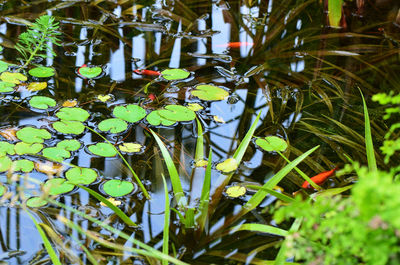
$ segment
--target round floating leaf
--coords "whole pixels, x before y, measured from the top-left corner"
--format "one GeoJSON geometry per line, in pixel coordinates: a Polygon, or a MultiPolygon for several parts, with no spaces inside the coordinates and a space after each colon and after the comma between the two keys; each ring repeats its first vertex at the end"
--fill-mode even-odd
{"type": "Polygon", "coordinates": [[[121,180],[113,179],[115,180],[109,180],[104,183],[103,188],[104,192],[109,195],[113,197],[120,197],[126,195],[130,193],[134,190],[134,186],[132,182],[121,180]]]}
{"type": "Polygon", "coordinates": [[[127,129],[128,125],[124,120],[117,118],[111,118],[101,121],[98,125],[99,130],[105,132],[109,131],[111,133],[119,133],[124,131],[127,129]]]}
{"type": "Polygon", "coordinates": [[[78,69],[78,73],[82,76],[90,79],[93,78],[98,77],[102,72],[103,71],[101,67],[95,66],[97,67],[90,67],[84,66],[86,67],[81,67],[78,69]]]}
{"type": "Polygon", "coordinates": [[[59,132],[65,134],[80,134],[84,132],[85,127],[81,122],[77,121],[57,121],[52,124],[53,128],[59,132]]]}
{"type": "Polygon", "coordinates": [[[15,153],[14,149],[14,145],[10,143],[4,141],[0,141],[0,157],[2,157],[8,154],[10,155],[14,155],[15,153]]]}
{"type": "Polygon", "coordinates": [[[9,170],[12,164],[12,160],[7,156],[2,156],[4,157],[0,157],[0,172],[3,172],[9,170]]]}
{"type": "Polygon", "coordinates": [[[243,186],[237,185],[236,185],[228,187],[225,191],[226,195],[232,198],[237,198],[242,196],[245,195],[246,191],[246,188],[243,186]]]}
{"type": "Polygon", "coordinates": [[[203,100],[213,101],[222,100],[226,99],[229,95],[228,91],[227,91],[222,88],[212,85],[197,85],[194,90],[191,91],[191,94],[196,97],[203,100]]]}
{"type": "Polygon", "coordinates": [[[168,105],[163,109],[158,110],[158,114],[162,117],[169,120],[182,121],[190,121],[195,120],[196,116],[195,112],[186,107],[179,105],[168,105]]]}
{"type": "Polygon", "coordinates": [[[45,78],[53,76],[55,74],[55,70],[53,68],[47,67],[37,67],[30,70],[29,69],[29,74],[35,77],[41,78],[45,78]]]}
{"type": "Polygon", "coordinates": [[[107,143],[98,143],[94,145],[90,145],[88,148],[90,152],[96,155],[106,157],[114,157],[117,153],[115,149],[111,144],[107,143]]]}
{"type": "Polygon", "coordinates": [[[113,96],[114,95],[99,95],[98,94],[97,99],[102,102],[106,102],[114,99],[113,96]]]}
{"type": "Polygon", "coordinates": [[[164,126],[170,126],[176,123],[176,121],[174,120],[172,121],[164,118],[159,115],[159,111],[157,110],[155,110],[148,114],[146,118],[147,122],[149,122],[149,124],[156,126],[160,125],[160,124],[164,126]]]}
{"type": "Polygon", "coordinates": [[[44,89],[47,88],[47,82],[31,82],[30,84],[29,82],[27,89],[30,91],[39,91],[44,89]]]}
{"type": "Polygon", "coordinates": [[[224,161],[216,165],[216,169],[225,173],[228,173],[233,171],[237,169],[238,168],[238,164],[235,158],[229,158],[224,161]]]}
{"type": "Polygon", "coordinates": [[[78,121],[83,122],[87,120],[90,115],[87,111],[81,108],[75,107],[72,108],[66,107],[62,108],[56,113],[56,116],[62,120],[69,121],[78,121]]]}
{"type": "Polygon", "coordinates": [[[95,181],[98,175],[96,171],[90,168],[81,168],[76,167],[69,169],[65,174],[66,178],[68,179],[70,183],[77,184],[89,185],[95,181]]]}
{"type": "Polygon", "coordinates": [[[24,127],[16,132],[16,134],[17,138],[26,143],[43,143],[45,139],[50,139],[51,135],[47,130],[43,129],[39,129],[32,127],[24,127]]]}
{"type": "Polygon", "coordinates": [[[27,172],[31,172],[34,168],[34,162],[26,159],[21,159],[19,160],[13,161],[12,167],[14,171],[21,171],[27,173],[27,172]]]}
{"type": "Polygon", "coordinates": [[[162,77],[166,79],[167,80],[178,80],[187,78],[190,74],[191,73],[187,71],[182,69],[167,69],[161,72],[162,77]]]}
{"type": "Polygon", "coordinates": [[[283,139],[279,137],[275,136],[268,136],[264,138],[259,138],[256,140],[256,144],[263,149],[270,152],[273,151],[278,151],[282,152],[285,151],[288,146],[286,141],[283,139]]]}
{"type": "Polygon", "coordinates": [[[114,108],[113,113],[114,116],[128,122],[134,123],[141,120],[142,119],[146,116],[146,111],[141,107],[137,105],[131,104],[130,105],[122,106],[118,106],[114,108]]]}
{"type": "Polygon", "coordinates": [[[35,208],[42,207],[46,205],[47,203],[47,201],[39,197],[33,197],[29,198],[26,202],[26,204],[28,207],[35,208]]]}
{"type": "Polygon", "coordinates": [[[14,87],[15,85],[16,84],[7,82],[1,81],[0,81],[0,93],[5,93],[12,92],[14,91],[14,87]]]}
{"type": "Polygon", "coordinates": [[[0,60],[0,72],[3,72],[7,70],[9,65],[9,64],[5,62],[0,60]]]}
{"type": "Polygon", "coordinates": [[[204,108],[204,107],[197,103],[189,103],[187,107],[188,108],[191,110],[196,112],[197,111],[203,110],[204,108]]]}
{"type": "Polygon", "coordinates": [[[71,157],[71,156],[70,152],[62,148],[56,147],[51,147],[43,149],[42,153],[44,157],[48,158],[50,160],[61,162],[66,159],[71,157]]]}
{"type": "Polygon", "coordinates": [[[54,178],[46,181],[43,187],[43,189],[48,191],[49,193],[49,195],[59,195],[65,193],[67,193],[73,190],[75,186],[67,181],[66,179],[60,178],[54,178]]]}
{"type": "Polygon", "coordinates": [[[50,107],[55,107],[56,105],[56,101],[53,99],[49,97],[43,96],[34,96],[29,100],[29,104],[33,107],[39,109],[47,109],[50,107]]]}
{"type": "Polygon", "coordinates": [[[135,143],[124,143],[120,145],[119,146],[120,151],[127,153],[131,153],[140,152],[142,148],[142,145],[135,143]]]}
{"type": "Polygon", "coordinates": [[[77,140],[76,139],[72,139],[70,140],[64,140],[57,143],[56,147],[64,149],[68,151],[76,151],[81,147],[81,143],[77,140]]]}
{"type": "Polygon", "coordinates": [[[15,146],[15,151],[18,155],[31,154],[35,154],[39,153],[42,149],[44,144],[36,143],[31,144],[23,142],[18,142],[15,146]]]}
{"type": "Polygon", "coordinates": [[[26,81],[27,79],[28,78],[24,75],[20,73],[3,72],[0,76],[0,79],[5,82],[16,84],[20,84],[21,81],[26,81]]]}
{"type": "Polygon", "coordinates": [[[4,185],[0,184],[0,196],[3,196],[4,194],[7,190],[7,189],[4,185]]]}
{"type": "Polygon", "coordinates": [[[208,163],[209,162],[203,159],[201,159],[195,162],[195,167],[203,167],[207,166],[208,163]]]}

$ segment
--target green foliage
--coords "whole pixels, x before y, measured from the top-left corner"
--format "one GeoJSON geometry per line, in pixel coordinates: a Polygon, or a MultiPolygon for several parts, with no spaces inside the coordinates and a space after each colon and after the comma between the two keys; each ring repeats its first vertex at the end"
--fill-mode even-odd
{"type": "Polygon", "coordinates": [[[26,143],[43,143],[45,139],[50,139],[51,135],[47,130],[43,129],[39,129],[32,127],[25,127],[16,132],[16,134],[17,138],[26,143]]]}
{"type": "Polygon", "coordinates": [[[258,138],[255,143],[263,149],[270,152],[273,151],[278,151],[282,152],[285,151],[288,146],[285,140],[276,136],[268,136],[263,139],[264,138],[258,138]]]}
{"type": "Polygon", "coordinates": [[[178,105],[167,105],[162,109],[158,110],[158,113],[161,117],[170,121],[190,121],[195,120],[196,116],[195,112],[184,106],[178,105]]]}
{"type": "Polygon", "coordinates": [[[62,120],[63,121],[58,121],[53,123],[52,125],[55,130],[61,133],[66,134],[80,134],[84,132],[85,127],[82,123],[78,121],[74,121],[62,120]]]}
{"type": "Polygon", "coordinates": [[[43,96],[34,96],[29,100],[29,104],[33,107],[39,109],[47,109],[50,107],[55,107],[57,103],[56,102],[55,100],[49,97],[43,96]]]}
{"type": "Polygon", "coordinates": [[[124,196],[130,193],[134,190],[134,186],[132,182],[127,181],[123,180],[113,179],[114,180],[109,180],[104,183],[103,188],[104,192],[109,195],[113,197],[119,197],[124,196]]]}
{"type": "Polygon", "coordinates": [[[229,92],[222,88],[212,85],[206,85],[202,84],[204,85],[199,85],[195,87],[195,89],[191,91],[191,94],[196,97],[203,100],[214,101],[223,100],[229,96],[229,92]]]}
{"type": "Polygon", "coordinates": [[[98,77],[102,72],[103,71],[101,67],[95,66],[97,67],[89,67],[86,66],[79,68],[78,73],[82,76],[90,79],[98,77]]]}
{"type": "Polygon", "coordinates": [[[163,71],[162,70],[161,74],[163,78],[170,81],[174,80],[178,80],[187,78],[190,74],[191,73],[183,69],[167,69],[163,71]]]}
{"type": "Polygon", "coordinates": [[[108,143],[96,143],[98,144],[90,145],[88,148],[89,151],[94,154],[99,156],[108,157],[114,157],[117,153],[117,151],[114,146],[108,143]]]}
{"type": "Polygon", "coordinates": [[[128,122],[134,123],[139,121],[146,116],[146,111],[141,107],[137,105],[133,104],[129,104],[129,105],[122,106],[118,106],[114,108],[113,113],[114,116],[128,122]]]}
{"type": "Polygon", "coordinates": [[[85,110],[81,108],[76,107],[72,108],[65,107],[61,109],[56,113],[56,116],[62,120],[69,121],[78,121],[83,122],[87,120],[89,118],[90,114],[85,110]]]}
{"type": "Polygon", "coordinates": [[[107,131],[111,133],[119,133],[124,131],[127,129],[128,125],[124,120],[117,118],[111,118],[101,121],[98,125],[99,130],[100,130],[104,132],[108,132],[107,131]]]}
{"type": "Polygon", "coordinates": [[[98,175],[96,171],[90,168],[88,168],[74,167],[65,172],[65,176],[66,178],[70,183],[77,184],[89,185],[90,184],[96,180],[98,175]]]}
{"type": "Polygon", "coordinates": [[[56,71],[52,68],[48,67],[37,67],[30,70],[29,69],[29,74],[35,77],[42,78],[47,78],[53,76],[54,76],[55,72],[56,71]]]}
{"type": "Polygon", "coordinates": [[[48,192],[49,195],[59,195],[65,193],[67,193],[73,190],[75,186],[65,179],[61,178],[55,178],[47,180],[43,186],[43,189],[48,192]]]}

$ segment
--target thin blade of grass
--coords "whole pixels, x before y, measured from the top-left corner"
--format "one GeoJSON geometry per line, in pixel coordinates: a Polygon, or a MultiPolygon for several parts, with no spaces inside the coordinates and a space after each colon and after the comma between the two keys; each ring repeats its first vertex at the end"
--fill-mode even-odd
{"type": "MultiPolygon", "coordinates": [[[[169,200],[168,189],[166,181],[164,175],[162,174],[163,183],[164,185],[165,201],[164,220],[163,240],[162,252],[166,255],[168,255],[169,241],[169,235],[170,215],[170,205],[169,200]]],[[[166,260],[162,260],[162,265],[168,265],[168,261],[166,260]]]]}
{"type": "MultiPolygon", "coordinates": [[[[275,265],[281,265],[286,264],[285,259],[286,261],[286,255],[287,247],[285,243],[286,239],[282,242],[282,244],[276,258],[274,263],[272,264],[275,265]]],[[[294,222],[289,230],[289,233],[293,233],[297,231],[300,227],[302,220],[302,218],[297,218],[294,222]]]]}
{"type": "Polygon", "coordinates": [[[229,229],[230,232],[247,231],[258,232],[272,234],[280,236],[286,236],[288,235],[288,231],[272,226],[268,225],[253,223],[245,223],[247,224],[243,224],[236,226],[235,226],[229,229]]]}
{"type": "Polygon", "coordinates": [[[264,190],[273,196],[274,196],[279,199],[283,201],[288,203],[296,201],[295,200],[295,199],[284,194],[283,194],[271,189],[266,189],[261,186],[253,185],[246,185],[247,188],[258,190],[262,189],[264,190]]]}
{"type": "Polygon", "coordinates": [[[209,201],[211,182],[211,175],[212,153],[212,148],[210,148],[209,156],[204,178],[199,208],[200,214],[198,218],[199,230],[199,234],[201,234],[204,230],[205,226],[207,222],[208,213],[209,201]]]}
{"type": "Polygon", "coordinates": [[[197,136],[195,154],[194,161],[196,162],[202,160],[204,156],[204,139],[202,127],[200,122],[198,118],[196,118],[197,126],[197,136]]]}

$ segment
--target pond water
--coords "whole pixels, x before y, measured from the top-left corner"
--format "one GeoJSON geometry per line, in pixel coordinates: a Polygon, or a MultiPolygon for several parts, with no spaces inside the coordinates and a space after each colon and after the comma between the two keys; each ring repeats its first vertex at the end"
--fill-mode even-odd
{"type": "MultiPolygon", "coordinates": [[[[214,1],[142,0],[38,1],[1,1],[0,6],[0,44],[4,49],[0,55],[0,60],[9,63],[8,71],[16,71],[21,56],[15,48],[19,36],[41,15],[53,16],[59,24],[60,46],[47,42],[54,49],[55,57],[48,51],[44,59],[35,60],[22,71],[27,77],[9,91],[0,93],[0,141],[12,144],[14,148],[23,138],[18,132],[25,128],[45,129],[50,137],[38,136],[30,130],[23,141],[32,144],[37,136],[44,141],[40,151],[32,153],[17,152],[7,154],[6,145],[0,145],[0,177],[7,192],[0,201],[0,260],[5,264],[52,264],[28,211],[47,233],[63,264],[90,264],[86,250],[101,264],[160,264],[154,259],[131,253],[122,247],[136,247],[134,243],[78,215],[72,208],[104,222],[151,247],[162,251],[165,210],[165,196],[162,175],[166,176],[171,206],[182,214],[188,209],[198,209],[206,168],[195,166],[200,124],[202,129],[204,151],[200,158],[206,159],[212,149],[211,193],[215,199],[225,175],[216,169],[217,164],[232,157],[259,113],[260,117],[254,133],[255,137],[277,136],[286,140],[290,147],[283,154],[292,160],[319,144],[318,149],[298,167],[310,176],[347,162],[346,156],[365,163],[363,110],[359,87],[366,98],[369,105],[375,144],[380,145],[386,127],[381,118],[381,109],[368,99],[375,93],[400,87],[400,79],[395,77],[399,69],[399,26],[396,21],[399,5],[396,1],[371,1],[362,5],[363,1],[346,1],[340,28],[328,27],[324,1],[278,1],[274,0],[214,1]],[[82,188],[73,187],[66,193],[50,198],[67,206],[24,207],[25,200],[32,196],[43,196],[42,186],[48,179],[63,178],[72,168],[90,169],[81,174],[86,180],[94,171],[96,178],[87,187],[109,198],[122,184],[107,191],[107,180],[123,180],[134,185],[127,195],[114,196],[120,208],[138,227],[128,226],[110,209],[82,188]],[[170,113],[172,124],[156,125],[143,116],[134,121],[123,122],[127,127],[115,133],[101,127],[100,123],[119,116],[115,110],[132,104],[137,105],[147,115],[168,105],[178,105],[202,108],[195,111],[197,119],[180,120],[180,111],[170,113]],[[150,129],[158,135],[169,150],[178,171],[183,190],[188,201],[185,210],[177,204],[164,157],[150,129]],[[221,88],[226,95],[209,101],[193,92],[206,84],[221,88]],[[47,78],[30,76],[26,71],[37,66],[46,66],[55,69],[55,75],[47,78]],[[94,236],[118,245],[117,250],[105,247],[67,223],[63,216],[94,236]],[[73,142],[65,142],[64,152],[71,148],[69,155],[60,156],[60,151],[45,153],[44,148],[56,147],[62,140],[78,140],[78,148],[72,148],[73,142]],[[44,96],[56,100],[54,105],[43,109],[32,106],[34,96],[44,96]],[[101,155],[93,149],[99,143],[117,147],[123,154],[101,155]],[[182,69],[190,75],[181,79],[168,80],[165,69],[182,69]],[[61,118],[61,112],[78,107],[85,111],[72,118],[61,118]],[[123,151],[119,146],[125,143],[134,143],[142,145],[136,152],[123,151]],[[57,123],[66,127],[83,126],[80,132],[57,130],[57,123]],[[16,164],[7,168],[8,158],[13,161],[28,159],[26,167],[16,164]],[[85,77],[85,71],[93,72],[95,68],[103,73],[92,78],[85,77]],[[34,82],[47,86],[43,89],[32,87],[34,82]],[[141,188],[136,177],[144,184],[141,188]]],[[[248,188],[247,193],[239,198],[231,198],[224,193],[218,200],[212,200],[205,228],[201,231],[198,223],[182,225],[176,212],[171,212],[169,255],[191,264],[266,264],[265,260],[273,260],[282,237],[263,233],[228,231],[229,227],[244,223],[277,224],[270,218],[277,198],[269,194],[257,208],[238,218],[234,218],[259,187],[286,165],[286,161],[276,152],[268,152],[258,147],[253,137],[239,166],[230,177],[229,185],[236,183],[248,188]]],[[[302,186],[303,180],[294,170],[278,184],[289,197],[302,186]]],[[[353,181],[352,176],[342,176],[328,180],[323,187],[342,187],[353,181]]],[[[382,158],[378,155],[378,163],[385,168],[382,158]]],[[[113,119],[110,125],[113,129],[117,121],[113,119]]]]}

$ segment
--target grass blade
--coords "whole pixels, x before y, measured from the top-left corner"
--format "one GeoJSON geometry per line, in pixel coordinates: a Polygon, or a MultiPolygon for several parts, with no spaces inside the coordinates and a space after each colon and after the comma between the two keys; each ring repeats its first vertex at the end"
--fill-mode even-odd
{"type": "MultiPolygon", "coordinates": [[[[163,240],[162,252],[166,255],[168,255],[169,239],[169,235],[170,215],[170,205],[169,200],[168,189],[166,181],[164,176],[162,173],[163,185],[164,183],[165,201],[164,221],[163,240]]],[[[162,260],[162,265],[168,265],[168,261],[166,260],[162,260]]]]}
{"type": "Polygon", "coordinates": [[[263,189],[270,194],[283,201],[288,203],[296,201],[295,200],[295,199],[286,195],[282,193],[280,193],[272,189],[267,189],[257,185],[246,185],[246,188],[258,190],[263,189]]]}
{"type": "Polygon", "coordinates": [[[197,136],[195,154],[194,161],[196,162],[202,160],[204,156],[204,139],[202,127],[200,122],[198,118],[196,118],[197,126],[197,136]]]}
{"type": "MultiPolygon", "coordinates": [[[[286,264],[285,259],[286,261],[286,253],[287,247],[285,243],[286,239],[282,242],[282,244],[275,260],[274,265],[281,265],[286,264]]],[[[289,233],[292,233],[297,232],[300,227],[302,220],[302,218],[297,218],[292,225],[289,231],[289,233]]]]}
{"type": "Polygon", "coordinates": [[[207,167],[205,173],[203,184],[202,191],[200,199],[200,203],[199,208],[200,214],[198,218],[199,229],[198,233],[201,234],[204,229],[205,226],[207,221],[208,213],[209,200],[211,183],[211,175],[212,153],[212,148],[210,148],[207,167]]]}
{"type": "Polygon", "coordinates": [[[236,226],[235,226],[229,229],[230,232],[247,231],[258,232],[272,234],[282,236],[286,236],[288,235],[288,231],[273,226],[255,223],[245,223],[247,224],[243,224],[236,226]]]}

